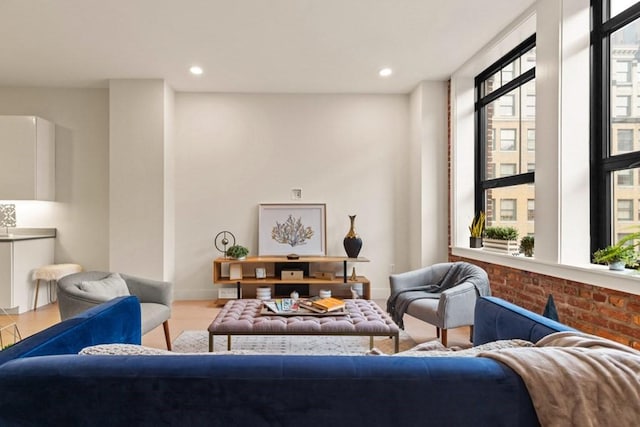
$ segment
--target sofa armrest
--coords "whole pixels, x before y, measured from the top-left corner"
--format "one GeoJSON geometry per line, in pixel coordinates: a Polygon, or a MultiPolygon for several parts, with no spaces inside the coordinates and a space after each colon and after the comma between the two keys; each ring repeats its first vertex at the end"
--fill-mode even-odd
{"type": "Polygon", "coordinates": [[[26,338],[12,346],[0,352],[0,365],[12,359],[48,355],[75,354],[85,347],[98,344],[115,343],[141,344],[141,326],[140,305],[137,298],[132,296],[114,298],[108,302],[101,304],[26,338]]]}
{"type": "Polygon", "coordinates": [[[462,283],[446,290],[441,295],[438,307],[438,316],[443,319],[443,328],[447,329],[474,324],[474,317],[475,305],[477,297],[477,293],[475,287],[472,283],[462,283]]]}
{"type": "Polygon", "coordinates": [[[122,274],[121,275],[126,282],[131,294],[137,296],[141,303],[156,303],[171,307],[173,296],[173,285],[169,282],[155,280],[122,274]]]}
{"type": "Polygon", "coordinates": [[[478,345],[498,340],[519,339],[536,342],[545,336],[555,332],[566,331],[575,331],[575,329],[553,320],[547,318],[518,306],[496,297],[481,297],[476,301],[473,344],[478,345]]]}

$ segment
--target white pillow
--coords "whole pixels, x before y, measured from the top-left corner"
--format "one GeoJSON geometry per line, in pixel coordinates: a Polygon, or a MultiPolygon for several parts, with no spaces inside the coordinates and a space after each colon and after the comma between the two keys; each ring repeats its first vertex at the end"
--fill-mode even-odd
{"type": "Polygon", "coordinates": [[[79,286],[80,289],[93,295],[110,299],[121,296],[126,296],[131,295],[125,282],[118,273],[113,273],[101,280],[93,281],[82,281],[79,286]]]}
{"type": "Polygon", "coordinates": [[[83,355],[177,355],[255,355],[262,354],[257,352],[248,350],[236,350],[216,352],[200,353],[182,353],[148,347],[140,345],[115,343],[113,344],[101,344],[83,348],[78,354],[83,355]]]}
{"type": "Polygon", "coordinates": [[[129,344],[101,344],[83,348],[78,354],[83,355],[173,355],[178,354],[167,350],[157,349],[139,345],[129,344]]]}

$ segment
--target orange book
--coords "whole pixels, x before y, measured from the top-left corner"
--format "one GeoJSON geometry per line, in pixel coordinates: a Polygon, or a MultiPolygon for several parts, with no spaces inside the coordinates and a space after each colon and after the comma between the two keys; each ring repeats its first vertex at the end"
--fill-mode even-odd
{"type": "Polygon", "coordinates": [[[336,298],[330,297],[329,298],[325,298],[313,301],[312,304],[316,307],[327,311],[328,312],[339,310],[345,308],[345,301],[336,298]]]}

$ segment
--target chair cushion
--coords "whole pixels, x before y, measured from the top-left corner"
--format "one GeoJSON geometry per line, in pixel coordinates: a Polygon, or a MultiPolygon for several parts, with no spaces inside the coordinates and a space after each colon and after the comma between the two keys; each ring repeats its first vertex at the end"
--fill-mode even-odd
{"type": "Polygon", "coordinates": [[[93,295],[108,298],[113,298],[121,296],[126,296],[130,295],[126,282],[122,278],[118,273],[113,273],[103,279],[94,281],[82,281],[79,286],[80,289],[93,295]]]}

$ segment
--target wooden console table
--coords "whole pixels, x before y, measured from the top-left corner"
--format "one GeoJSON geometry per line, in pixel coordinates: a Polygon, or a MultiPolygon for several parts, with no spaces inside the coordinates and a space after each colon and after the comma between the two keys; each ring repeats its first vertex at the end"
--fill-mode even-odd
{"type": "Polygon", "coordinates": [[[363,299],[371,299],[370,282],[365,276],[357,276],[356,280],[350,280],[347,268],[348,263],[370,262],[365,257],[354,258],[330,256],[300,256],[298,260],[288,259],[284,256],[257,256],[239,260],[221,257],[213,260],[213,284],[235,284],[237,288],[237,298],[241,297],[242,286],[262,286],[284,284],[322,285],[327,287],[352,283],[361,283],[363,290],[363,299]],[[338,276],[331,279],[323,279],[305,276],[300,279],[290,279],[284,280],[274,275],[276,264],[295,266],[305,264],[341,264],[343,276],[338,276]],[[264,278],[256,278],[253,271],[248,277],[243,274],[242,279],[235,280],[222,275],[223,265],[240,263],[242,266],[251,265],[255,267],[262,266],[269,266],[274,268],[269,268],[271,275],[264,278]]]}

